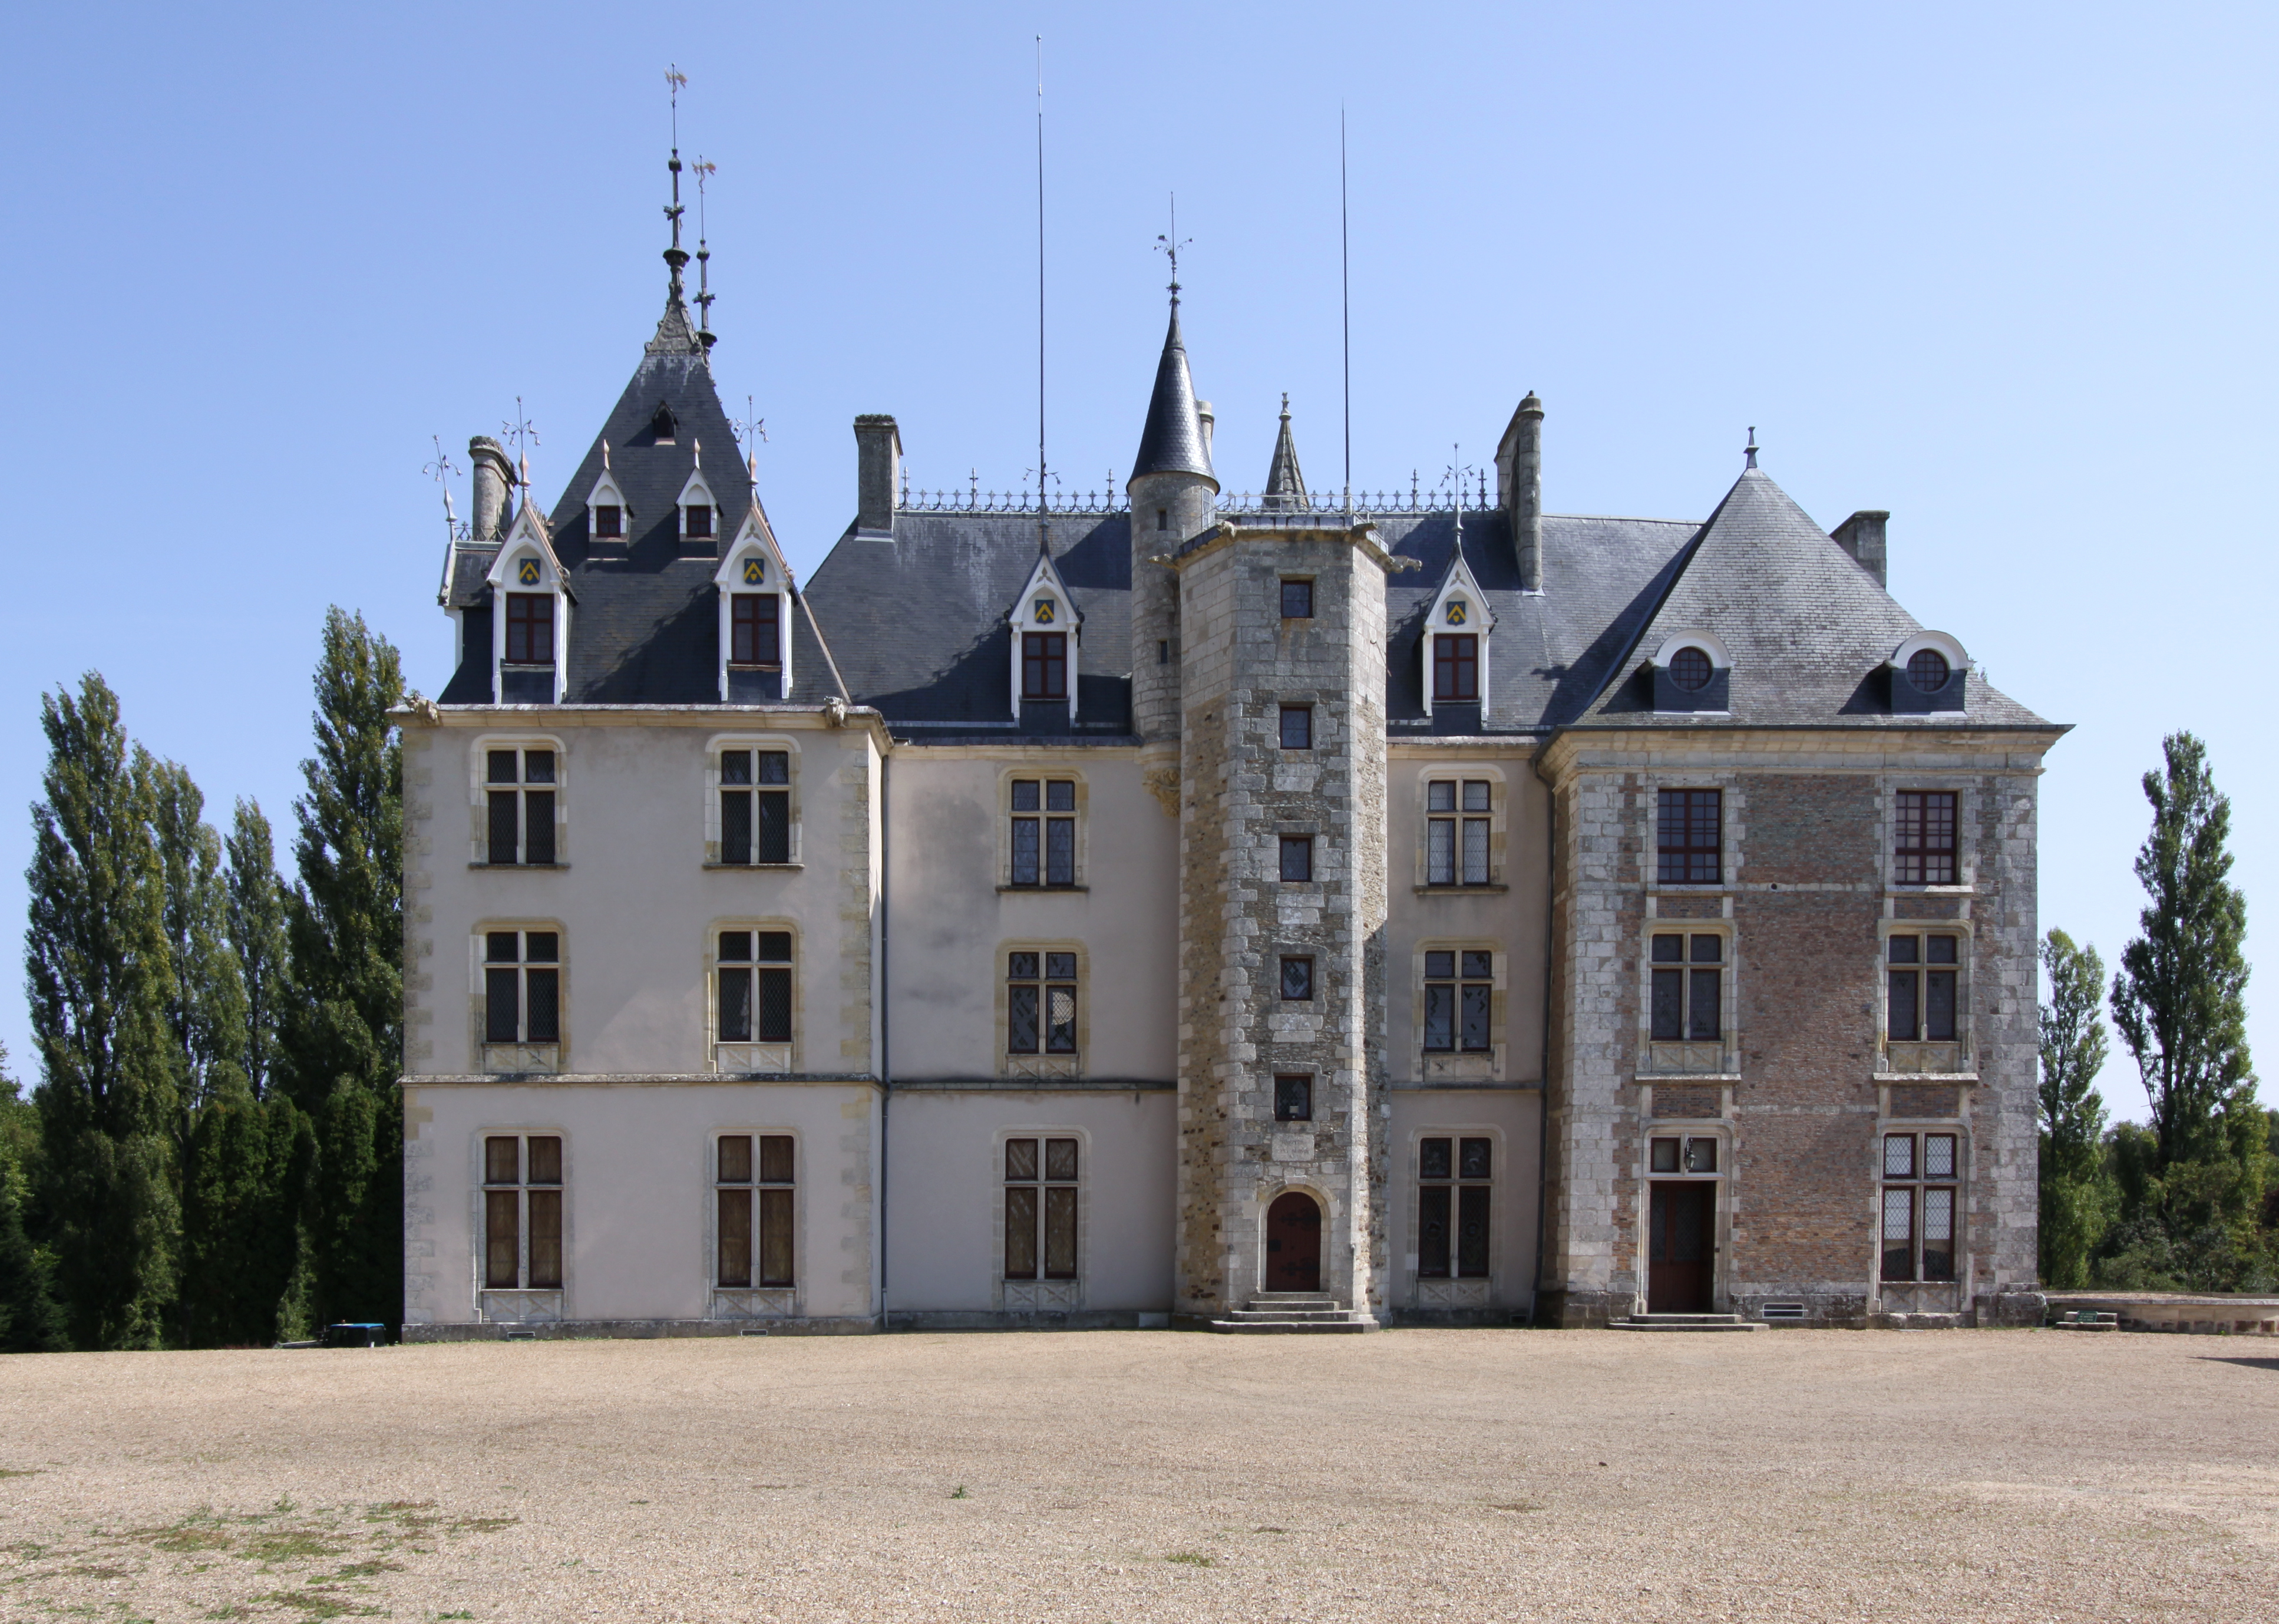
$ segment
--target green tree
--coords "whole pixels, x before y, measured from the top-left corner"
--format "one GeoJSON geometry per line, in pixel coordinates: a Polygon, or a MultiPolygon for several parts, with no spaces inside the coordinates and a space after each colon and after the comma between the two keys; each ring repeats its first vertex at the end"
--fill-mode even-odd
{"type": "Polygon", "coordinates": [[[297,882],[287,905],[292,995],[281,1028],[283,1070],[292,1098],[315,1121],[318,1156],[309,1200],[317,1316],[397,1322],[402,1301],[402,1120],[396,1082],[402,1067],[402,776],[400,740],[388,712],[404,697],[397,650],[337,606],[327,616],[316,681],[316,755],[303,765],[306,792],[295,801],[297,882]]]}
{"type": "Polygon", "coordinates": [[[150,833],[156,764],[127,742],[116,698],[98,673],[88,673],[75,699],[68,691],[42,697],[42,725],[50,750],[35,823],[26,948],[27,990],[42,1079],[35,1097],[41,1118],[42,1221],[58,1263],[57,1285],[74,1343],[100,1348],[151,1346],[159,1340],[174,1293],[176,1208],[173,1136],[178,1104],[166,1013],[175,993],[165,930],[164,866],[150,833]]]}
{"type": "Polygon", "coordinates": [[[2193,1289],[2232,1289],[2268,1277],[2268,1257],[2259,1227],[2269,1153],[2244,1031],[2245,898],[2229,881],[2229,799],[2216,790],[2203,743],[2189,733],[2164,739],[2164,768],[2143,778],[2154,823],[2135,866],[2150,900],[2140,914],[2141,935],[2125,946],[2109,999],[2115,1022],[2137,1066],[2152,1111],[2151,1159],[2129,1143],[2118,1166],[2124,1221],[2116,1233],[2113,1271],[2132,1267],[2131,1256],[2193,1289]]]}
{"type": "Polygon", "coordinates": [[[19,1081],[5,1070],[6,1051],[0,1044],[0,1352],[59,1351],[68,1346],[62,1312],[51,1291],[52,1260],[36,1246],[26,1230],[24,1202],[37,1165],[37,1115],[33,1106],[22,1098],[19,1081]]]}
{"type": "Polygon", "coordinates": [[[174,984],[166,1012],[178,1061],[177,1096],[187,1139],[188,1122],[204,1103],[244,1085],[243,1060],[246,1050],[247,997],[237,958],[229,941],[227,893],[220,838],[202,819],[203,797],[185,767],[163,760],[153,764],[153,831],[161,860],[165,891],[163,914],[174,984]]]}
{"type": "Polygon", "coordinates": [[[195,1117],[187,1156],[182,1195],[184,1266],[183,1340],[193,1347],[266,1343],[280,1335],[280,1316],[302,1257],[303,1228],[299,1206],[313,1154],[309,1123],[287,1096],[257,1101],[241,1080],[232,1076],[223,1091],[203,1104],[195,1117]]]}
{"type": "Polygon", "coordinates": [[[2039,1011],[2040,1090],[2040,1263],[2043,1283],[2063,1289],[2081,1287],[2088,1282],[2091,1254],[2113,1220],[2115,1196],[2100,1143],[2106,1112],[2094,1084],[2109,1049],[2099,1012],[2104,985],[2104,965],[2092,946],[2077,945],[2062,931],[2053,928],[2040,950],[2053,997],[2039,1011]]]}
{"type": "Polygon", "coordinates": [[[257,802],[237,801],[232,827],[225,842],[226,862],[226,936],[237,959],[246,1001],[245,1047],[240,1066],[256,1097],[267,1097],[278,1064],[278,1030],[288,999],[287,894],[276,871],[272,828],[257,802]]]}

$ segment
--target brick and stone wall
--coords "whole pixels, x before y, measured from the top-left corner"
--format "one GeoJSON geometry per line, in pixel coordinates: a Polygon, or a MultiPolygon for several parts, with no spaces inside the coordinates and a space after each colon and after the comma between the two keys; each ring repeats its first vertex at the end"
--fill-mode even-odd
{"type": "Polygon", "coordinates": [[[1543,1313],[1555,1323],[1594,1324],[1646,1306],[1647,1139],[1659,1121],[1690,1120],[1719,1135],[1725,1155],[1716,1184],[1715,1306],[1753,1315],[1768,1302],[1799,1303],[1816,1323],[1862,1323],[1876,1314],[1930,1312],[2003,1319],[2003,1301],[2032,1289],[2035,1276],[2035,781],[2046,741],[1907,729],[1766,736],[1738,729],[1689,729],[1684,734],[1569,735],[1546,754],[1554,795],[1553,1024],[1543,1313]],[[1965,1159],[1955,1283],[1884,1286],[1878,1277],[1879,1136],[1891,1126],[1956,1132],[1965,1159]],[[1728,935],[1724,1059],[1689,1058],[1693,1074],[1666,1075],[1646,1037],[1646,937],[1660,920],[1719,920],[1728,935]],[[1965,936],[1961,1042],[1951,1073],[1917,1074],[1884,1042],[1884,935],[1895,920],[1951,920],[1965,936]],[[1962,820],[1960,884],[1929,891],[1891,885],[1891,825],[1899,789],[1956,789],[1962,820]],[[1656,878],[1654,815],[1662,787],[1723,789],[1723,879],[1714,886],[1662,887],[1656,878]]]}

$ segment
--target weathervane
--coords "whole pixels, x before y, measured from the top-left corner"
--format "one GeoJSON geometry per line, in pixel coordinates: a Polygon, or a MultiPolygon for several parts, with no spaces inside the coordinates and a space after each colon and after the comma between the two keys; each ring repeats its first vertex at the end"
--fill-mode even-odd
{"type": "Polygon", "coordinates": [[[1191,244],[1193,239],[1181,239],[1178,236],[1176,223],[1176,192],[1170,194],[1170,231],[1166,235],[1159,235],[1155,243],[1158,250],[1166,252],[1170,264],[1171,277],[1169,289],[1176,304],[1180,288],[1178,268],[1178,258],[1180,249],[1191,244]]]}
{"type": "Polygon", "coordinates": [[[446,512],[447,534],[452,541],[457,538],[457,526],[449,480],[460,471],[449,460],[441,445],[440,435],[430,436],[435,446],[435,459],[422,469],[441,486],[446,512]]]}
{"type": "Polygon", "coordinates": [[[523,398],[519,395],[516,398],[517,409],[515,419],[502,424],[501,440],[515,444],[521,484],[526,491],[530,484],[527,447],[542,443],[533,424],[526,417],[523,398]]]}
{"type": "Polygon", "coordinates": [[[732,427],[747,452],[748,473],[756,477],[756,443],[766,442],[768,438],[763,419],[756,417],[753,396],[748,394],[747,402],[748,412],[744,419],[732,420],[732,427]]]}
{"type": "Polygon", "coordinates": [[[693,166],[699,191],[700,235],[696,257],[700,270],[700,292],[695,301],[699,308],[698,336],[708,350],[716,341],[709,327],[709,310],[714,297],[709,291],[709,249],[706,235],[706,184],[708,177],[717,173],[717,165],[700,154],[693,166]]]}
{"type": "Polygon", "coordinates": [[[684,290],[681,270],[688,257],[680,246],[680,230],[684,211],[679,194],[679,177],[683,167],[678,155],[677,112],[678,93],[688,81],[675,65],[670,65],[666,74],[671,105],[671,144],[669,169],[671,176],[671,202],[664,207],[671,226],[671,242],[664,256],[671,268],[670,292],[676,304],[681,299],[684,290]]]}

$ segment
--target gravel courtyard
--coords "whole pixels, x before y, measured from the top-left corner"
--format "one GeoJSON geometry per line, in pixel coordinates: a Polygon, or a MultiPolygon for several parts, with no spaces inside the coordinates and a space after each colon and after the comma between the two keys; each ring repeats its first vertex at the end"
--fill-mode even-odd
{"type": "Polygon", "coordinates": [[[744,1620],[2279,1618],[2279,1345],[2254,1339],[2015,1332],[1775,1333],[1720,1336],[1413,1329],[1353,1338],[1254,1339],[1151,1332],[449,1345],[380,1350],[21,1357],[0,1362],[0,1619],[744,1620]]]}

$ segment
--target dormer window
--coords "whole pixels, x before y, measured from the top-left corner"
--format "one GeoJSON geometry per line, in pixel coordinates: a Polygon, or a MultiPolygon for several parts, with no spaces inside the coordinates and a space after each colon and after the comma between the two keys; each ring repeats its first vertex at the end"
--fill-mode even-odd
{"type": "Polygon", "coordinates": [[[1443,634],[1434,637],[1433,663],[1433,697],[1436,702],[1477,703],[1479,697],[1478,673],[1478,639],[1476,634],[1443,634]]]}
{"type": "Polygon", "coordinates": [[[1040,557],[1007,612],[1011,660],[1009,698],[1013,715],[1029,727],[1056,731],[1077,721],[1076,668],[1078,664],[1084,615],[1049,557],[1040,557]],[[1057,712],[1065,712],[1065,725],[1060,720],[1057,712]]]}
{"type": "Polygon", "coordinates": [[[1025,701],[1058,701],[1067,699],[1066,670],[1067,660],[1066,636],[1062,633],[1032,633],[1023,634],[1022,698],[1025,701]]]}
{"type": "Polygon", "coordinates": [[[660,404],[652,418],[649,427],[652,442],[657,444],[671,444],[675,443],[677,423],[668,405],[660,404]]]}
{"type": "Polygon", "coordinates": [[[1644,675],[1653,694],[1653,710],[1663,713],[1730,714],[1731,687],[1730,657],[1721,641],[1707,632],[1688,630],[1663,640],[1653,655],[1644,675]]]}
{"type": "Polygon", "coordinates": [[[507,664],[547,666],[554,662],[554,599],[550,594],[514,592],[507,594],[506,635],[504,658],[507,664]]]}
{"type": "Polygon", "coordinates": [[[1901,715],[1966,712],[1969,659],[1959,641],[1943,633],[1925,630],[1909,638],[1895,650],[1889,662],[1889,683],[1891,711],[1901,715]]]}
{"type": "Polygon", "coordinates": [[[1944,654],[1936,649],[1924,648],[1910,656],[1907,667],[1907,680],[1921,693],[1932,694],[1945,687],[1951,674],[1951,667],[1944,654]]]}
{"type": "Polygon", "coordinates": [[[684,524],[683,534],[687,540],[711,540],[715,533],[714,519],[715,510],[710,504],[693,504],[683,506],[684,524]]]}
{"type": "Polygon", "coordinates": [[[780,597],[773,593],[733,593],[731,600],[731,664],[735,666],[774,668],[779,662],[780,637],[780,597]]]}
{"type": "Polygon", "coordinates": [[[596,504],[594,508],[593,537],[596,540],[607,541],[622,540],[624,536],[624,508],[617,504],[596,504]]]}

